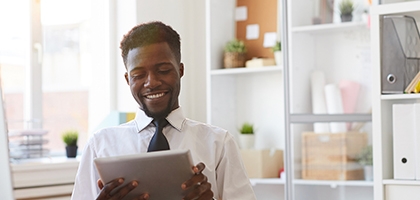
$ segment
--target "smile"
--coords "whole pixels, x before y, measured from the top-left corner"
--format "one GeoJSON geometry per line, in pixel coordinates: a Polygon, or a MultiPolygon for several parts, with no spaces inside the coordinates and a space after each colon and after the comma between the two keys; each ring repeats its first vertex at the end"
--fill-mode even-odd
{"type": "Polygon", "coordinates": [[[160,93],[156,94],[146,95],[146,98],[150,99],[154,99],[159,98],[165,95],[165,93],[160,93]]]}

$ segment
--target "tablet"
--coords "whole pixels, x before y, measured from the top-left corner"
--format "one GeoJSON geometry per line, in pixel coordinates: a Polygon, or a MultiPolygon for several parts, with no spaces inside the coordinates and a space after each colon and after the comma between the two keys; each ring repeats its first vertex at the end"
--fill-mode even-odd
{"type": "Polygon", "coordinates": [[[125,181],[120,187],[134,180],[138,181],[139,185],[131,191],[128,194],[124,199],[131,199],[147,192],[150,196],[150,200],[169,199],[182,199],[185,194],[180,185],[191,178],[193,174],[192,165],[193,167],[191,156],[189,150],[167,150],[129,155],[108,157],[96,158],[94,161],[100,177],[103,182],[107,183],[117,178],[123,177],[125,181]]]}

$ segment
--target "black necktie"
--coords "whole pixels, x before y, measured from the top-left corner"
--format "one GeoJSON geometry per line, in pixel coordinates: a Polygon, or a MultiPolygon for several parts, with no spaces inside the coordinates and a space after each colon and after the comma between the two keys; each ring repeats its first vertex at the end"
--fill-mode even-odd
{"type": "Polygon", "coordinates": [[[162,132],[163,129],[168,123],[166,119],[162,119],[158,120],[154,120],[153,122],[156,126],[155,134],[154,135],[149,143],[148,152],[164,150],[169,150],[169,144],[166,138],[162,132]]]}

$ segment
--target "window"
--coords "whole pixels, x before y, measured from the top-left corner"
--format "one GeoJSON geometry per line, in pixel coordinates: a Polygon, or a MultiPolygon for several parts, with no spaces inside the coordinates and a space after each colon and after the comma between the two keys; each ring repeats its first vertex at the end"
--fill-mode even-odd
{"type": "MultiPolygon", "coordinates": [[[[81,0],[18,0],[12,1],[0,0],[0,24],[4,27],[0,33],[0,76],[4,90],[4,97],[9,130],[33,128],[41,128],[49,131],[43,138],[49,141],[43,146],[50,150],[50,155],[64,155],[64,144],[61,139],[61,134],[65,131],[71,129],[80,131],[79,149],[82,149],[89,133],[89,126],[96,126],[90,122],[89,117],[90,107],[89,99],[92,88],[92,49],[91,39],[94,31],[91,12],[93,12],[91,4],[92,0],[85,1],[81,0]],[[40,17],[33,17],[38,13],[40,17]],[[42,27],[39,31],[36,27],[42,27]],[[34,27],[31,32],[30,26],[34,27]],[[43,41],[38,43],[33,41],[43,41]],[[35,68],[39,64],[39,69],[35,68]],[[41,34],[37,35],[38,30],[41,34]]],[[[94,9],[104,9],[100,5],[94,9]]],[[[107,14],[107,10],[97,12],[107,14]]],[[[102,16],[96,16],[96,20],[102,16]]],[[[107,20],[106,16],[101,20],[107,20]]],[[[109,68],[104,67],[104,71],[109,68]]]]}

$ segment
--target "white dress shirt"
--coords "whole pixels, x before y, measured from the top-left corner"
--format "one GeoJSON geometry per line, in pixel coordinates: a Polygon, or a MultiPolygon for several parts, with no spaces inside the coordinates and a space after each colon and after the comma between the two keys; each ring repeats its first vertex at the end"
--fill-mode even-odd
{"type": "MultiPolygon", "coordinates": [[[[251,200],[256,199],[252,187],[248,178],[237,146],[232,135],[225,130],[217,127],[185,118],[180,107],[170,113],[167,118],[169,125],[164,128],[163,132],[167,139],[171,149],[189,149],[192,157],[193,163],[197,164],[202,161],[206,166],[203,172],[207,177],[212,186],[212,190],[216,199],[231,200],[235,199],[246,200],[251,200]]],[[[88,200],[96,198],[100,191],[97,185],[97,181],[99,177],[93,162],[94,158],[122,155],[137,153],[146,153],[150,141],[154,133],[155,128],[152,122],[152,118],[147,117],[143,111],[139,109],[134,120],[128,122],[119,126],[107,128],[101,130],[92,135],[85,147],[81,159],[75,181],[72,197],[73,200],[88,200]]]]}

